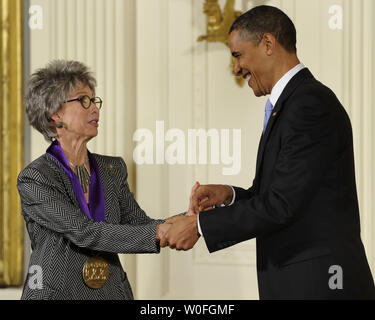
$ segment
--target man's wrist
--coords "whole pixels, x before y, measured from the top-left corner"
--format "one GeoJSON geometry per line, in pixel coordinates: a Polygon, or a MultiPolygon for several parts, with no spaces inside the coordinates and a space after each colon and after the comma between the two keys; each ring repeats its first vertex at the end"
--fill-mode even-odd
{"type": "Polygon", "coordinates": [[[197,219],[198,233],[200,236],[203,236],[202,231],[200,226],[199,217],[199,212],[197,215],[197,219]]]}
{"type": "Polygon", "coordinates": [[[226,199],[224,204],[226,205],[224,206],[229,206],[233,204],[234,202],[235,196],[235,192],[233,187],[229,185],[224,186],[228,189],[228,195],[226,199]]]}
{"type": "Polygon", "coordinates": [[[232,190],[232,197],[231,201],[228,206],[230,206],[235,202],[236,194],[234,188],[231,186],[230,186],[232,190]]]}

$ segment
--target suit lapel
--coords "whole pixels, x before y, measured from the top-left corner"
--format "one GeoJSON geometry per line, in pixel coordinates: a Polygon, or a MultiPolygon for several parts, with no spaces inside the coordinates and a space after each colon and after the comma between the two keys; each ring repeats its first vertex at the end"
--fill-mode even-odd
{"type": "Polygon", "coordinates": [[[313,78],[313,76],[309,70],[306,67],[296,74],[289,82],[283,91],[276,104],[272,112],[265,131],[261,138],[258,150],[256,169],[256,182],[259,176],[259,172],[263,161],[263,157],[270,133],[282,110],[284,103],[288,98],[302,82],[304,80],[308,78],[313,78]]]}

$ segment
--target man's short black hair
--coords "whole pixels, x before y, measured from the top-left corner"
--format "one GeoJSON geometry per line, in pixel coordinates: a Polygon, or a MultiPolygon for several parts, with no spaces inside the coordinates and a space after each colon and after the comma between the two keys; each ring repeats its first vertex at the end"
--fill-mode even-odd
{"type": "Polygon", "coordinates": [[[275,7],[262,5],[253,8],[237,18],[231,27],[229,33],[235,30],[238,30],[243,38],[253,41],[255,44],[259,44],[262,39],[264,34],[268,33],[272,34],[286,51],[296,53],[296,30],[294,25],[290,18],[282,11],[275,7]]]}

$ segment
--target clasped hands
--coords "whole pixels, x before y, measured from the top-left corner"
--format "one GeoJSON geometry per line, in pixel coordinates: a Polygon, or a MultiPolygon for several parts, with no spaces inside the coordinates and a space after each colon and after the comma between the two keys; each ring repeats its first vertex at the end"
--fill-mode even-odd
{"type": "Polygon", "coordinates": [[[164,247],[168,246],[172,249],[183,250],[188,250],[192,248],[198,240],[200,236],[198,229],[198,213],[211,210],[215,207],[223,204],[228,205],[231,201],[233,197],[233,192],[231,187],[224,185],[201,185],[197,181],[191,191],[189,208],[187,213],[183,216],[175,216],[168,218],[164,224],[158,224],[156,232],[156,239],[160,242],[160,246],[164,247]]]}

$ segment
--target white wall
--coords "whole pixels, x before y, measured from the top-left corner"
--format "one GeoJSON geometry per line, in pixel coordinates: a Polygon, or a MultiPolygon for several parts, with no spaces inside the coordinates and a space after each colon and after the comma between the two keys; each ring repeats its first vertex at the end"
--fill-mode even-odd
{"type": "MultiPolygon", "coordinates": [[[[239,174],[234,176],[223,176],[222,171],[223,165],[143,165],[137,167],[137,182],[138,200],[154,217],[166,216],[186,209],[191,186],[197,180],[203,183],[226,183],[246,187],[250,187],[254,175],[256,154],[264,116],[265,98],[257,99],[247,87],[239,88],[235,84],[229,68],[230,56],[229,50],[221,43],[196,43],[197,37],[205,33],[205,17],[202,13],[202,1],[174,0],[151,1],[147,0],[137,0],[137,9],[137,127],[145,127],[155,132],[155,121],[165,120],[166,130],[178,127],[186,133],[188,128],[206,128],[228,129],[238,128],[242,130],[242,168],[239,174]]],[[[371,268],[375,272],[375,255],[374,236],[375,226],[373,197],[375,177],[372,168],[375,162],[375,133],[371,125],[375,119],[372,109],[375,103],[374,58],[374,24],[371,19],[375,14],[375,7],[372,0],[322,0],[318,1],[300,0],[274,0],[270,1],[236,1],[237,9],[245,10],[256,4],[266,3],[280,7],[295,21],[298,35],[298,51],[300,59],[318,79],[327,85],[336,93],[351,117],[355,140],[355,154],[358,190],[361,213],[362,236],[371,268]],[[332,29],[329,23],[335,13],[328,13],[334,4],[343,10],[343,29],[332,29]]],[[[201,239],[192,251],[184,253],[164,250],[161,261],[149,256],[137,256],[137,297],[152,299],[194,298],[257,299],[254,242],[250,241],[210,255],[201,239]]]]}
{"type": "MultiPolygon", "coordinates": [[[[89,145],[93,152],[125,156],[137,194],[138,201],[150,216],[157,218],[170,216],[186,209],[191,186],[197,179],[203,183],[227,183],[248,187],[253,179],[257,147],[262,126],[265,99],[256,99],[248,88],[238,88],[230,72],[230,55],[228,49],[220,43],[209,44],[195,42],[198,36],[205,33],[205,17],[202,12],[202,0],[31,0],[31,5],[40,5],[44,11],[43,30],[31,30],[30,64],[32,72],[54,58],[68,58],[80,60],[88,64],[96,73],[98,84],[97,94],[103,97],[104,103],[99,136],[89,145]],[[225,177],[222,173],[223,165],[141,165],[136,168],[132,157],[134,145],[132,135],[137,128],[146,128],[155,133],[156,120],[164,120],[166,130],[177,127],[186,133],[189,128],[242,129],[242,168],[238,175],[225,177]]],[[[375,172],[372,168],[375,163],[375,133],[372,125],[375,121],[375,78],[375,38],[374,27],[375,5],[372,0],[291,0],[253,1],[237,0],[237,9],[245,10],[255,4],[265,3],[278,6],[290,15],[297,27],[299,57],[318,79],[333,89],[350,115],[354,131],[357,181],[361,213],[362,237],[373,273],[375,272],[375,223],[374,212],[375,172]],[[329,26],[329,9],[334,4],[343,8],[343,30],[332,30],[329,26]]],[[[177,252],[164,249],[161,255],[139,255],[125,258],[126,268],[138,298],[170,299],[179,298],[216,298],[257,299],[254,244],[252,240],[209,256],[202,239],[191,252],[177,252]]],[[[47,145],[38,132],[31,131],[30,160],[34,159],[45,152],[47,145]]],[[[0,290],[0,297],[15,298],[18,293],[13,290],[0,290]]]]}
{"type": "MultiPolygon", "coordinates": [[[[135,178],[132,157],[133,144],[132,135],[135,129],[135,28],[134,13],[136,3],[132,0],[30,0],[30,6],[36,6],[43,11],[43,29],[30,29],[30,38],[29,67],[32,73],[38,68],[43,67],[50,61],[54,59],[72,59],[84,62],[94,71],[98,84],[96,93],[103,99],[98,137],[89,144],[90,151],[109,155],[122,156],[128,164],[130,186],[134,187],[135,178]]],[[[26,159],[34,160],[45,152],[48,146],[40,133],[26,126],[26,134],[30,144],[25,150],[31,153],[25,156],[26,159]]],[[[124,255],[121,260],[126,267],[130,281],[135,286],[135,257],[131,255],[124,255]]],[[[0,299],[11,299],[20,297],[22,289],[14,289],[0,290],[0,299]]],[[[29,254],[29,242],[26,242],[26,253],[29,254]]],[[[30,17],[34,16],[33,12],[30,17]]]]}
{"type": "MultiPolygon", "coordinates": [[[[44,21],[42,30],[32,30],[30,38],[31,47],[30,54],[32,72],[53,59],[71,59],[84,62],[94,71],[98,84],[95,94],[103,98],[103,106],[100,113],[100,124],[98,136],[89,143],[90,152],[116,156],[122,156],[128,164],[130,186],[133,187],[135,179],[132,158],[132,152],[133,148],[132,135],[135,129],[135,59],[135,1],[128,0],[31,0],[31,5],[38,5],[43,8],[44,21]]],[[[31,161],[45,152],[48,145],[36,130],[31,130],[31,161]]],[[[121,257],[128,272],[130,281],[134,286],[135,272],[135,256],[130,255],[121,257]]]]}

